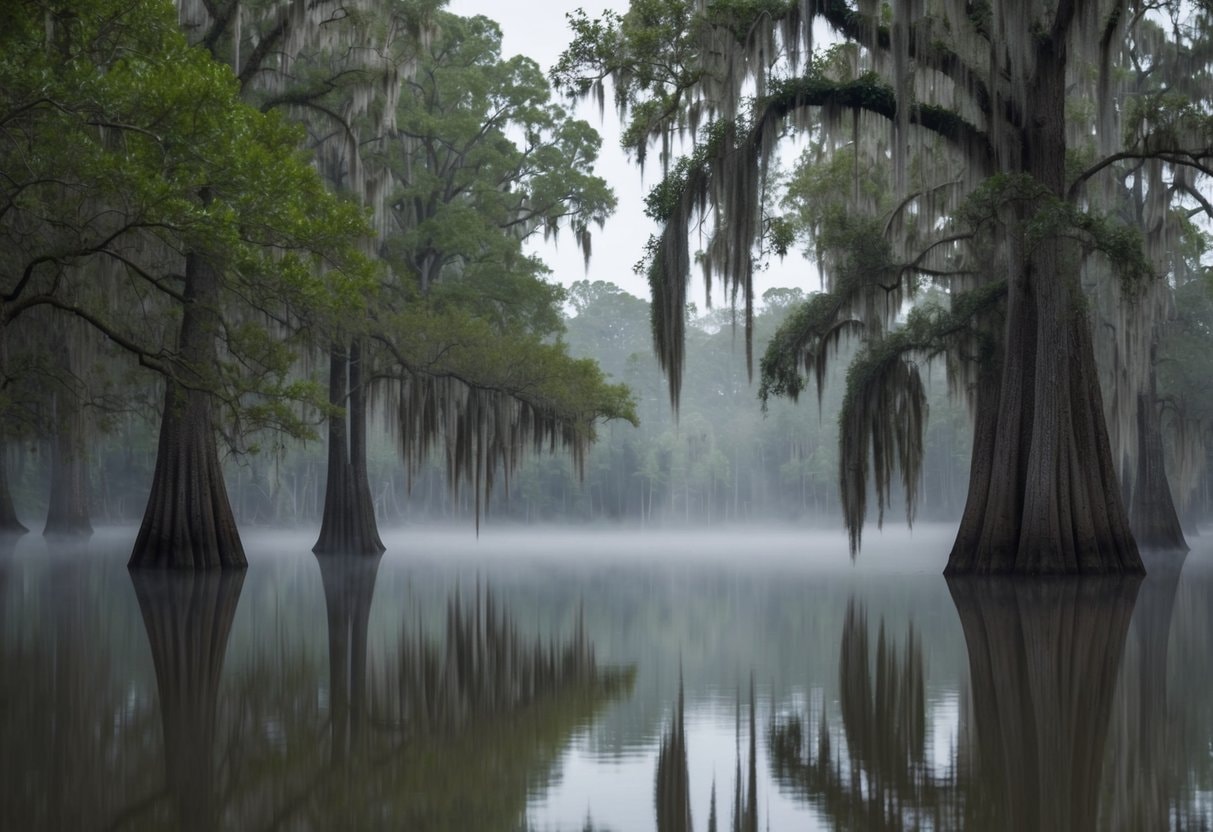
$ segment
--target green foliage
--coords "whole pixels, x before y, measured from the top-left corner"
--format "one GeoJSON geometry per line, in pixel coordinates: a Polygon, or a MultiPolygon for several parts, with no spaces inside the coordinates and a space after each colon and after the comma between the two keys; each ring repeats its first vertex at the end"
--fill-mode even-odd
{"type": "Polygon", "coordinates": [[[475,388],[501,392],[525,402],[543,411],[566,419],[580,430],[592,432],[595,421],[620,419],[637,424],[635,404],[626,385],[608,383],[594,360],[570,358],[565,344],[544,342],[525,333],[502,333],[489,323],[458,310],[442,311],[414,305],[406,312],[384,322],[388,331],[399,333],[395,345],[399,355],[407,357],[406,371],[429,376],[456,378],[475,388]]]}
{"type": "MultiPolygon", "coordinates": [[[[840,339],[850,331],[861,327],[858,323],[848,320],[838,321],[839,301],[832,293],[817,293],[792,310],[777,330],[767,347],[760,362],[760,383],[758,395],[764,409],[768,407],[772,397],[786,397],[796,402],[807,384],[807,377],[801,373],[802,366],[806,371],[824,370],[825,364],[819,360],[832,348],[836,349],[840,339]]],[[[819,398],[823,390],[824,372],[817,375],[819,398]]]]}
{"type": "MultiPolygon", "coordinates": [[[[663,381],[649,345],[647,304],[610,286],[592,284],[572,287],[576,316],[567,320],[567,338],[572,354],[595,356],[604,368],[633,391],[640,420],[639,430],[621,424],[604,429],[587,462],[585,481],[580,484],[566,462],[532,459],[513,478],[509,497],[492,510],[497,517],[641,521],[652,525],[792,519],[834,525],[838,509],[839,436],[837,419],[812,417],[788,402],[773,396],[764,415],[753,403],[754,390],[747,378],[732,309],[716,309],[687,319],[687,385],[677,422],[669,411],[663,381]]],[[[943,372],[925,380],[933,420],[924,442],[925,512],[933,518],[954,510],[963,496],[968,424],[963,408],[948,401],[943,372]]],[[[771,289],[755,321],[758,343],[763,346],[804,298],[800,289],[771,289]]],[[[856,348],[843,342],[824,386],[823,412],[833,414],[840,408],[845,387],[845,368],[856,348]]]]}
{"type": "Polygon", "coordinates": [[[819,258],[825,249],[821,237],[826,225],[849,212],[842,200],[848,194],[857,195],[861,201],[878,206],[878,213],[882,213],[888,199],[890,171],[886,165],[858,164],[856,147],[848,146],[834,151],[822,158],[821,148],[809,147],[801,155],[788,180],[782,206],[789,212],[789,220],[800,234],[812,241],[819,258]]]}
{"type": "Polygon", "coordinates": [[[729,143],[735,134],[735,126],[724,120],[717,120],[704,128],[693,153],[681,157],[645,197],[646,215],[659,222],[668,222],[674,214],[686,191],[689,177],[696,175],[701,176],[712,159],[731,149],[729,143]]]}
{"type": "Polygon", "coordinates": [[[1067,236],[1077,239],[1087,253],[1101,253],[1126,285],[1140,284],[1155,277],[1154,267],[1147,258],[1140,229],[1126,224],[1114,215],[1087,210],[1052,194],[1036,180],[1025,174],[999,174],[987,179],[970,193],[957,215],[959,220],[969,225],[977,232],[989,226],[1005,226],[1006,209],[1012,210],[1017,218],[1026,245],[1033,246],[1050,237],[1067,236]]]}
{"type": "MultiPolygon", "coordinates": [[[[700,55],[704,21],[696,15],[693,6],[681,0],[637,0],[622,17],[608,10],[600,19],[590,19],[581,9],[568,16],[575,38],[551,70],[552,81],[562,92],[582,96],[597,95],[600,105],[605,96],[603,82],[609,76],[614,76],[616,105],[621,114],[630,110],[631,116],[624,129],[623,144],[643,162],[650,137],[665,129],[697,129],[696,120],[683,112],[684,92],[703,77],[700,55]]],[[[746,3],[719,4],[723,16],[740,10],[746,3]]]]}
{"type": "MultiPolygon", "coordinates": [[[[462,283],[451,294],[475,309],[478,297],[486,300],[478,312],[490,317],[503,315],[502,297],[509,297],[521,317],[557,306],[562,299],[557,288],[540,286],[543,264],[522,254],[522,241],[534,232],[550,236],[565,228],[589,257],[592,228],[603,223],[616,204],[611,188],[592,171],[601,141],[588,123],[571,118],[564,108],[552,102],[547,82],[535,63],[526,57],[500,58],[500,29],[484,17],[465,19],[441,13],[436,19],[439,30],[421,57],[422,71],[401,95],[396,121],[399,140],[392,143],[384,160],[400,183],[390,200],[395,225],[385,243],[386,258],[398,275],[413,275],[424,293],[440,283],[462,283]]],[[[532,328],[546,334],[558,329],[556,318],[550,314],[532,321],[532,328]]]]}
{"type": "Polygon", "coordinates": [[[1144,152],[1170,151],[1186,147],[1213,148],[1213,117],[1186,93],[1164,90],[1154,94],[1132,96],[1128,98],[1123,126],[1124,131],[1123,140],[1127,147],[1139,149],[1144,152]]]}
{"type": "Polygon", "coordinates": [[[369,230],[362,210],[331,195],[300,146],[303,133],[276,113],[265,114],[242,102],[231,70],[185,42],[172,3],[105,0],[66,4],[53,0],[25,0],[9,7],[0,48],[0,168],[5,171],[0,231],[10,255],[0,267],[0,327],[38,305],[50,305],[81,317],[145,365],[174,377],[186,369],[230,408],[229,435],[271,423],[295,432],[310,430],[286,401],[312,397],[312,388],[287,380],[292,351],[280,341],[296,322],[347,316],[358,306],[377,269],[357,249],[369,230]],[[176,319],[184,305],[181,256],[189,251],[219,263],[222,352],[218,368],[185,368],[177,355],[176,319]]]}

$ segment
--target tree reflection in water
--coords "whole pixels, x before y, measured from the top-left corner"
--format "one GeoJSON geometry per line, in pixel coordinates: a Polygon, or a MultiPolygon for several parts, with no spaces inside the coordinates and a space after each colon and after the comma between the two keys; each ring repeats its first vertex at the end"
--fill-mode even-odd
{"type": "Polygon", "coordinates": [[[911,627],[900,651],[886,637],[882,620],[872,660],[867,616],[858,605],[849,605],[842,633],[839,679],[842,738],[832,737],[823,706],[813,729],[813,715],[795,715],[774,721],[769,732],[774,779],[823,813],[832,826],[867,830],[940,829],[1026,830],[1095,830],[1112,701],[1139,579],[1103,578],[1031,580],[967,578],[948,580],[969,649],[971,725],[961,725],[961,744],[947,767],[931,765],[926,758],[926,712],[922,646],[911,627]]]}
{"type": "MultiPolygon", "coordinates": [[[[658,832],[689,832],[693,829],[688,769],[685,718],[685,698],[683,681],[680,673],[678,696],[668,730],[664,733],[658,752],[655,793],[656,825],[658,832]]],[[[739,690],[736,702],[737,713],[736,732],[737,745],[731,830],[735,832],[758,832],[757,757],[755,703],[753,679],[751,679],[749,707],[749,742],[745,786],[743,782],[741,754],[741,724],[742,702],[739,690]]],[[[713,780],[709,805],[707,826],[708,832],[717,832],[716,784],[713,780]]],[[[587,819],[585,830],[594,830],[592,819],[587,819]]]]}
{"type": "Polygon", "coordinates": [[[222,803],[215,762],[215,739],[220,680],[231,629],[244,578],[243,571],[173,573],[155,570],[132,570],[131,578],[142,615],[157,679],[163,730],[166,786],[175,806],[182,830],[212,830],[220,825],[222,803]]]}
{"type": "Polygon", "coordinates": [[[277,820],[281,828],[410,828],[433,830],[513,830],[524,826],[528,797],[547,783],[570,734],[588,724],[600,707],[632,686],[633,670],[599,669],[580,615],[572,635],[563,642],[524,639],[512,614],[501,606],[491,588],[476,587],[470,600],[457,588],[446,603],[445,632],[437,639],[403,620],[397,646],[377,669],[368,668],[367,632],[378,558],[320,558],[329,623],[332,773],[313,784],[277,820]]]}
{"type": "Polygon", "coordinates": [[[1180,821],[1185,809],[1184,793],[1187,763],[1178,752],[1177,722],[1168,718],[1170,699],[1168,687],[1168,647],[1180,576],[1186,555],[1143,553],[1148,572],[1141,584],[1130,627],[1125,654],[1125,668],[1113,705],[1111,737],[1103,793],[1109,797],[1101,809],[1099,829],[1132,831],[1171,828],[1173,811],[1179,828],[1201,828],[1203,824],[1180,821]]]}
{"type": "Polygon", "coordinates": [[[685,704],[683,680],[680,672],[678,696],[670,727],[666,732],[659,748],[656,772],[655,796],[657,832],[690,832],[693,828],[691,811],[685,723],[685,704]]]}
{"type": "Polygon", "coordinates": [[[136,695],[121,670],[122,659],[111,647],[120,639],[105,592],[118,590],[93,560],[87,543],[69,544],[58,542],[36,556],[46,571],[6,583],[0,576],[0,830],[111,828],[160,798],[162,783],[147,783],[147,772],[158,772],[164,764],[157,739],[161,730],[149,697],[136,695]]]}
{"type": "Polygon", "coordinates": [[[131,575],[152,654],[161,706],[167,800],[131,808],[159,827],[205,830],[220,828],[341,829],[513,830],[524,826],[528,799],[548,782],[571,734],[589,723],[602,706],[631,687],[634,669],[599,669],[581,619],[565,641],[527,639],[491,590],[476,588],[470,600],[457,590],[447,600],[445,631],[435,638],[405,619],[396,648],[380,650],[372,662],[367,630],[380,558],[320,557],[318,561],[325,594],[329,660],[326,698],[309,661],[261,643],[221,693],[219,684],[243,574],[135,572],[131,575]]]}
{"type": "Polygon", "coordinates": [[[966,636],[972,685],[975,750],[972,757],[965,818],[970,829],[1096,830],[1100,786],[1114,692],[1140,578],[1090,577],[1022,580],[986,578],[949,579],[948,584],[966,636]]]}
{"type": "MultiPolygon", "coordinates": [[[[394,574],[377,558],[293,563],[285,581],[273,572],[233,576],[134,574],[87,554],[42,558],[11,574],[0,596],[0,732],[0,829],[327,829],[331,828],[518,829],[555,777],[570,741],[631,685],[631,672],[603,668],[566,592],[553,612],[568,623],[553,636],[530,625],[533,607],[526,607],[526,629],[500,591],[466,582],[448,593],[445,577],[373,605],[374,590],[413,582],[413,569],[394,574]]],[[[1207,751],[1211,566],[1197,558],[1183,568],[1153,565],[1146,582],[1087,580],[1028,582],[972,578],[948,584],[959,617],[928,615],[907,633],[906,614],[878,601],[830,607],[831,632],[817,634],[829,648],[812,657],[810,709],[788,717],[777,703],[804,700],[796,679],[771,684],[774,720],[756,712],[754,692],[737,691],[736,773],[727,743],[732,714],[715,710],[713,677],[689,663],[685,690],[637,703],[661,722],[627,727],[629,746],[657,751],[635,771],[645,780],[631,799],[650,829],[701,829],[718,818],[719,830],[783,829],[788,795],[809,806],[826,829],[1135,829],[1207,827],[1213,767],[1207,751]],[[706,761],[694,755],[721,754],[709,802],[706,761]],[[768,765],[777,790],[757,781],[762,765],[768,765]],[[765,754],[754,730],[767,729],[765,754]]],[[[569,793],[602,807],[601,769],[571,766],[553,807],[569,793]]],[[[596,602],[611,622],[626,614],[596,602]]]]}
{"type": "Polygon", "coordinates": [[[367,723],[367,644],[369,615],[382,554],[351,556],[317,555],[325,598],[329,657],[329,714],[331,730],[331,757],[334,764],[345,759],[364,742],[367,723]]]}
{"type": "Polygon", "coordinates": [[[812,715],[795,715],[772,722],[769,737],[773,775],[778,783],[820,810],[834,826],[868,830],[945,828],[950,825],[951,799],[956,787],[950,775],[937,775],[925,761],[925,726],[924,665],[921,644],[911,626],[900,652],[887,636],[882,619],[877,636],[873,667],[867,611],[854,602],[848,604],[841,639],[839,667],[839,694],[844,741],[831,736],[824,708],[817,715],[817,726],[814,732],[812,715]]]}

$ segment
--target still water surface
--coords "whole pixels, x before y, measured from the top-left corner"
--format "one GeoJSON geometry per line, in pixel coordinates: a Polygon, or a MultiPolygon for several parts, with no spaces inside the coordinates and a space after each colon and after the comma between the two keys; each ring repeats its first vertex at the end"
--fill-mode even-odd
{"type": "Polygon", "coordinates": [[[134,530],[105,530],[84,546],[66,547],[30,535],[0,551],[0,829],[229,829],[590,830],[1207,829],[1213,822],[1213,542],[1199,537],[1187,559],[1155,562],[1146,580],[946,581],[940,576],[952,530],[928,527],[870,537],[853,565],[843,535],[766,531],[710,534],[587,532],[411,532],[387,537],[387,556],[350,561],[312,556],[306,534],[255,532],[245,537],[251,566],[243,576],[128,574],[124,564],[134,530]]]}

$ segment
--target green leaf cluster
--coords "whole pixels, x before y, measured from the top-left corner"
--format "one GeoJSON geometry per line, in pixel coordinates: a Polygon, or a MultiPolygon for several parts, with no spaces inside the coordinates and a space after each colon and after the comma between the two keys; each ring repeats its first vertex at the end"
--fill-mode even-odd
{"type": "Polygon", "coordinates": [[[173,377],[180,371],[174,320],[190,298],[184,296],[182,255],[195,252],[218,264],[221,286],[221,360],[214,370],[192,369],[230,409],[233,424],[266,422],[264,414],[276,409],[275,421],[294,430],[306,428],[275,403],[305,392],[286,379],[292,355],[280,340],[300,319],[319,320],[357,306],[376,269],[359,249],[370,228],[361,209],[334,196],[322,183],[301,145],[302,131],[276,113],[264,113],[242,102],[232,71],[186,41],[171,3],[154,0],[94,0],[66,3],[55,0],[22,0],[8,6],[0,44],[0,185],[3,209],[0,232],[10,255],[0,267],[0,327],[34,306],[49,305],[80,316],[147,365],[173,377]]]}

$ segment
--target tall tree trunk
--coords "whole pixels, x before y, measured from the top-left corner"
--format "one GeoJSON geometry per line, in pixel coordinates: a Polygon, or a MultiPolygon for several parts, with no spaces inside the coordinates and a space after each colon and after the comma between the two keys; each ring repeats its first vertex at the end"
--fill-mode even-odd
{"type": "Polygon", "coordinates": [[[217,364],[219,277],[216,265],[201,254],[189,253],[186,257],[184,306],[179,339],[180,377],[168,378],[153,483],[144,517],[129,563],[130,568],[156,567],[189,569],[244,568],[247,563],[230,505],[219,460],[207,381],[217,364]]]}
{"type": "MultiPolygon", "coordinates": [[[[7,460],[8,450],[4,437],[0,437],[0,536],[4,537],[27,534],[29,530],[18,520],[9,485],[7,460]]],[[[8,327],[0,316],[0,380],[8,381],[7,371],[8,355],[7,349],[8,327]]]]}
{"type": "Polygon", "coordinates": [[[28,533],[28,529],[20,523],[17,517],[8,482],[7,455],[7,448],[5,443],[0,440],[0,536],[9,536],[22,535],[28,533]]]}
{"type": "MultiPolygon", "coordinates": [[[[1019,252],[1020,242],[1012,241],[1009,252],[1007,315],[998,398],[980,402],[968,504],[945,573],[1141,573],[1143,569],[1127,518],[1105,425],[1088,318],[1078,278],[1078,253],[1074,244],[1056,236],[1038,240],[1024,238],[1029,251],[1019,252]]],[[[1027,96],[1034,106],[1022,131],[1022,169],[1060,201],[1066,191],[1064,126],[1065,68],[1064,43],[1053,43],[1037,50],[1036,74],[1027,96]]],[[[1022,227],[1032,208],[1025,208],[1016,222],[1022,227]]],[[[1012,228],[1013,239],[1022,229],[1012,228]]]]}
{"type": "Polygon", "coordinates": [[[1188,549],[1175,507],[1165,469],[1165,458],[1156,395],[1155,375],[1151,367],[1148,390],[1139,394],[1137,404],[1137,428],[1138,454],[1136,480],[1132,493],[1130,515],[1133,532],[1139,544],[1146,549],[1162,551],[1187,551],[1188,549]]]}
{"type": "Polygon", "coordinates": [[[53,427],[55,431],[51,453],[51,479],[47,520],[43,532],[45,536],[87,536],[93,533],[90,517],[88,494],[87,429],[82,405],[78,348],[65,334],[65,330],[76,327],[74,322],[61,321],[59,333],[51,344],[58,357],[62,378],[53,393],[53,427]]]}
{"type": "Polygon", "coordinates": [[[1140,578],[1132,575],[1031,581],[983,577],[950,578],[948,586],[961,621],[968,650],[974,718],[973,792],[968,799],[975,815],[966,819],[976,828],[996,830],[1095,830],[1112,703],[1140,578]]]}
{"type": "Polygon", "coordinates": [[[218,692],[226,650],[244,578],[243,572],[175,575],[133,571],[131,577],[144,622],[157,679],[164,743],[166,787],[178,809],[180,829],[204,832],[220,828],[222,796],[215,770],[214,753],[218,692]]]}
{"type": "Polygon", "coordinates": [[[385,550],[377,529],[367,470],[365,386],[363,382],[360,344],[355,339],[347,354],[343,346],[335,344],[330,349],[330,405],[334,409],[329,418],[329,440],[326,488],[321,530],[313,551],[318,554],[379,555],[385,550]]]}

